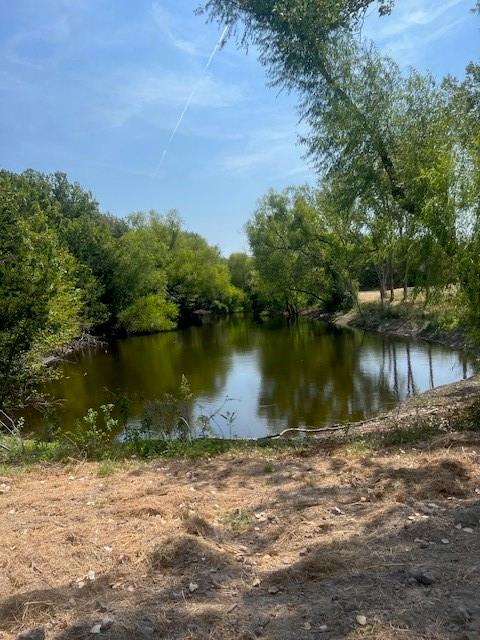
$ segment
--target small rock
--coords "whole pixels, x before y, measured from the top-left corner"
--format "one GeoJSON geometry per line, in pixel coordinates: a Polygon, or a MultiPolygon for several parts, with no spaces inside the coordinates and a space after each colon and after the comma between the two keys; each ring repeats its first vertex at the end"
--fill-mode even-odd
{"type": "Polygon", "coordinates": [[[446,545],[450,543],[449,539],[444,538],[442,539],[441,540],[442,544],[445,544],[446,545]]]}
{"type": "Polygon", "coordinates": [[[300,556],[304,556],[308,555],[309,551],[308,548],[304,547],[299,552],[299,554],[300,556]]]}
{"type": "Polygon", "coordinates": [[[413,541],[418,544],[419,544],[420,548],[424,549],[429,547],[429,543],[423,539],[417,538],[413,541]]]}
{"type": "Polygon", "coordinates": [[[10,490],[10,486],[6,484],[2,483],[4,484],[0,484],[0,494],[4,494],[9,492],[10,490]]]}
{"type": "Polygon", "coordinates": [[[198,590],[199,587],[197,583],[195,583],[191,582],[189,585],[189,589],[190,593],[193,593],[198,590]]]}
{"type": "Polygon", "coordinates": [[[92,570],[91,570],[87,573],[86,578],[86,579],[90,581],[94,581],[95,579],[95,572],[92,570]]]}
{"type": "Polygon", "coordinates": [[[258,578],[257,578],[253,581],[252,585],[253,587],[257,587],[260,586],[261,582],[262,581],[258,578]]]}
{"type": "Polygon", "coordinates": [[[428,586],[432,585],[435,580],[434,579],[431,575],[422,572],[417,574],[414,577],[417,583],[423,585],[428,586]]]}
{"type": "Polygon", "coordinates": [[[304,629],[308,631],[311,630],[311,624],[309,622],[305,622],[303,626],[304,629]]]}
{"type": "Polygon", "coordinates": [[[18,634],[16,640],[45,640],[45,630],[41,627],[36,627],[38,628],[33,628],[22,632],[18,634]]]}
{"type": "Polygon", "coordinates": [[[255,518],[256,518],[258,522],[266,522],[268,518],[267,517],[264,513],[255,513],[255,518]]]}
{"type": "Polygon", "coordinates": [[[321,625],[318,629],[320,633],[324,633],[328,631],[328,626],[325,624],[321,625]]]}
{"type": "Polygon", "coordinates": [[[463,530],[464,532],[472,534],[473,533],[473,529],[469,527],[464,527],[463,530]]]}
{"type": "Polygon", "coordinates": [[[101,633],[101,624],[99,623],[97,624],[95,624],[90,630],[90,634],[92,634],[97,635],[101,633]]]}
{"type": "Polygon", "coordinates": [[[275,586],[271,586],[268,590],[268,593],[272,595],[275,595],[279,593],[279,588],[275,586]]]}
{"type": "Polygon", "coordinates": [[[363,615],[357,615],[356,618],[357,623],[361,626],[365,626],[367,623],[367,618],[363,615]]]}
{"type": "Polygon", "coordinates": [[[101,623],[101,632],[104,632],[110,629],[114,623],[114,622],[113,618],[107,617],[103,619],[101,623]]]}

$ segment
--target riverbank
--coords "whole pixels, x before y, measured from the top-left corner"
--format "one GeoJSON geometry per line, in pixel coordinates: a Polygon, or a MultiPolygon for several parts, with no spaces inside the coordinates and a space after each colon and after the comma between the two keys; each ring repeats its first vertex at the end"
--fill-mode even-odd
{"type": "Polygon", "coordinates": [[[115,463],[132,460],[171,459],[183,458],[193,460],[210,458],[228,453],[240,455],[261,450],[273,455],[286,452],[297,453],[322,451],[324,447],[337,447],[353,443],[358,446],[379,450],[387,446],[425,440],[447,433],[475,431],[480,428],[480,374],[471,378],[436,388],[408,399],[387,413],[363,421],[330,426],[306,433],[302,430],[291,429],[285,437],[266,436],[255,439],[204,438],[189,440],[164,440],[135,438],[122,441],[112,440],[109,432],[103,433],[99,427],[86,433],[82,431],[68,432],[49,441],[0,437],[0,465],[7,469],[28,469],[38,464],[67,463],[72,460],[84,459],[115,463]]]}
{"type": "Polygon", "coordinates": [[[465,350],[480,357],[480,343],[472,339],[466,328],[462,326],[455,317],[455,311],[432,307],[425,309],[421,300],[402,302],[402,294],[401,290],[396,290],[396,300],[392,303],[386,303],[383,307],[380,303],[378,292],[372,291],[359,292],[359,305],[345,313],[324,314],[313,308],[307,310],[302,314],[307,318],[320,320],[341,326],[356,328],[386,335],[430,341],[459,350],[465,350]]]}

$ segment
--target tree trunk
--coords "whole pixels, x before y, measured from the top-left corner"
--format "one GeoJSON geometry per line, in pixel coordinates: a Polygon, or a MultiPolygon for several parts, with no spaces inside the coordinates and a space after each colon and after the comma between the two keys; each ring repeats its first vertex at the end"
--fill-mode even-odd
{"type": "Polygon", "coordinates": [[[403,301],[406,302],[408,298],[408,286],[409,266],[409,262],[408,258],[406,258],[404,267],[403,286],[403,301]]]}
{"type": "Polygon", "coordinates": [[[393,269],[393,261],[391,255],[389,258],[389,267],[390,289],[390,303],[394,302],[395,298],[394,274],[393,269]]]}

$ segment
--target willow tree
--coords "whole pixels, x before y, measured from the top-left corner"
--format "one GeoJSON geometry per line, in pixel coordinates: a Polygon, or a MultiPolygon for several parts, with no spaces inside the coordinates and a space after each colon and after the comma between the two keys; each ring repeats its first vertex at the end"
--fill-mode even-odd
{"type": "Polygon", "coordinates": [[[314,128],[313,135],[306,140],[312,157],[320,167],[325,168],[328,163],[337,162],[351,154],[354,146],[375,157],[386,176],[392,197],[406,210],[415,212],[415,203],[408,195],[400,178],[388,139],[388,133],[375,116],[380,110],[376,107],[372,116],[370,106],[382,101],[387,92],[381,86],[377,61],[374,53],[363,50],[359,33],[365,13],[370,6],[377,5],[380,14],[389,13],[393,3],[387,0],[376,2],[369,0],[306,0],[208,0],[203,8],[211,18],[229,26],[232,33],[236,33],[239,43],[245,46],[254,45],[273,85],[297,92],[300,96],[300,114],[314,128]],[[370,95],[373,99],[362,100],[351,84],[364,88],[363,97],[370,95]],[[372,89],[372,83],[381,90],[378,97],[372,89]],[[340,118],[348,127],[342,129],[340,118]]]}
{"type": "Polygon", "coordinates": [[[309,132],[303,140],[316,167],[324,179],[340,176],[349,190],[354,190],[376,227],[387,227],[397,232],[388,236],[402,239],[401,247],[392,242],[385,260],[390,263],[395,255],[400,256],[405,292],[408,284],[411,246],[425,249],[422,260],[427,274],[421,284],[428,288],[440,283],[438,265],[446,267],[440,271],[449,279],[452,251],[455,245],[454,203],[451,197],[454,174],[454,142],[449,134],[448,109],[442,92],[430,77],[412,73],[405,77],[396,64],[365,43],[361,36],[361,26],[367,9],[376,6],[381,15],[390,12],[393,3],[363,0],[208,0],[203,6],[210,18],[228,26],[240,45],[255,47],[272,84],[298,94],[300,116],[309,126],[309,132]],[[423,243],[414,242],[420,234],[423,243]],[[435,252],[435,265],[429,258],[435,252]]]}

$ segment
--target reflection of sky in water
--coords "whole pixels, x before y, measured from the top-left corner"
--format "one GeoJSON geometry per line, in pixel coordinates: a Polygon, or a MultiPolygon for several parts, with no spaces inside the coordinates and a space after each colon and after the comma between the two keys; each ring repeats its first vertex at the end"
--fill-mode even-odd
{"type": "Polygon", "coordinates": [[[395,377],[397,377],[400,397],[404,398],[412,395],[412,380],[409,381],[409,366],[413,380],[414,394],[458,380],[473,373],[473,368],[464,362],[461,354],[436,345],[397,342],[394,355],[391,347],[384,362],[381,354],[368,353],[362,360],[362,371],[379,379],[387,380],[390,386],[395,386],[395,377]]]}
{"type": "MultiPolygon", "coordinates": [[[[223,412],[236,412],[231,434],[253,437],[276,432],[288,426],[323,426],[330,423],[361,419],[386,410],[413,393],[420,393],[434,386],[447,384],[472,374],[474,369],[467,356],[438,345],[392,338],[303,321],[293,325],[279,320],[259,324],[249,318],[236,317],[213,321],[178,332],[120,340],[112,344],[109,349],[85,354],[73,362],[62,366],[64,378],[48,388],[54,397],[67,399],[56,415],[57,425],[68,429],[91,408],[128,396],[128,419],[130,423],[139,422],[145,401],[162,398],[164,394],[176,392],[183,374],[188,379],[194,399],[193,416],[212,413],[223,405],[223,412]]],[[[225,436],[230,436],[229,424],[218,415],[217,420],[225,436]]],[[[40,428],[40,419],[31,415],[28,422],[40,428]]]]}
{"type": "MultiPolygon", "coordinates": [[[[244,437],[254,437],[268,433],[268,424],[257,415],[258,403],[258,393],[261,375],[259,371],[256,351],[246,354],[236,354],[231,358],[229,373],[221,392],[222,393],[211,399],[199,397],[197,403],[201,406],[196,408],[195,415],[203,412],[207,413],[215,411],[225,398],[229,398],[223,409],[236,413],[235,421],[232,425],[232,433],[244,437]]],[[[225,437],[229,436],[229,428],[224,419],[216,418],[225,437]]]]}

